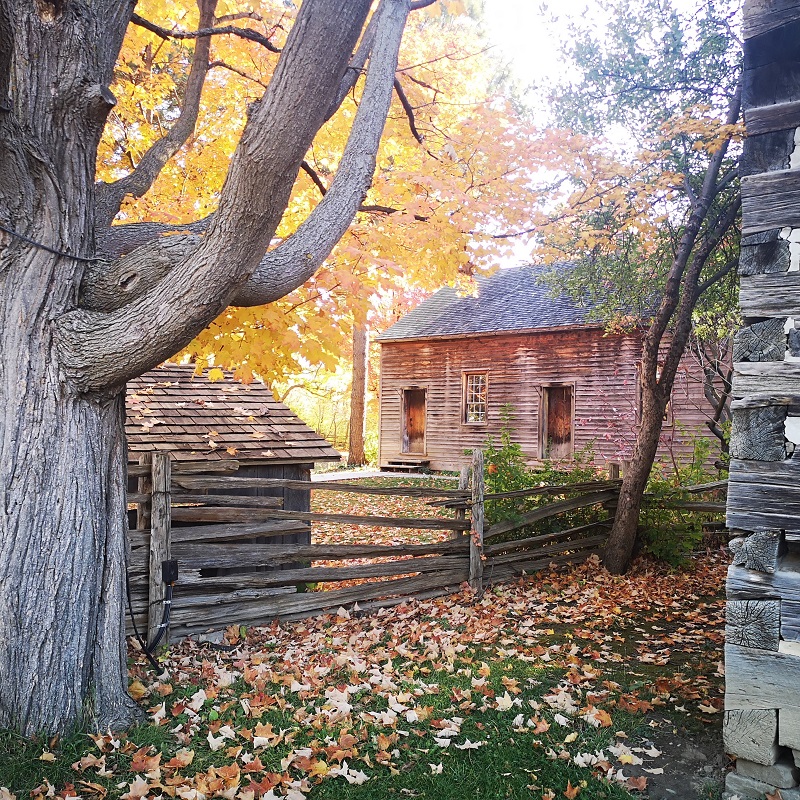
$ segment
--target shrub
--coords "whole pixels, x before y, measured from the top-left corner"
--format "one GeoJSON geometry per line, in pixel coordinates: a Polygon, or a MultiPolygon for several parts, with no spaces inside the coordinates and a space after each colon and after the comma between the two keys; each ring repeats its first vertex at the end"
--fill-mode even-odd
{"type": "Polygon", "coordinates": [[[687,555],[696,550],[702,540],[704,514],[685,509],[671,507],[673,503],[691,500],[693,496],[683,488],[716,480],[716,476],[709,471],[707,466],[711,445],[708,439],[698,437],[692,440],[692,458],[686,463],[673,462],[668,470],[662,463],[653,466],[641,512],[639,534],[644,550],[658,559],[677,567],[685,563],[687,555]]]}

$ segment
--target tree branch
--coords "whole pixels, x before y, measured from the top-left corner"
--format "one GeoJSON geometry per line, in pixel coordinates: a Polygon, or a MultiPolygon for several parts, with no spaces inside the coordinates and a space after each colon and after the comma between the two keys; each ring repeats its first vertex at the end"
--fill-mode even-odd
{"type": "Polygon", "coordinates": [[[360,207],[372,180],[378,146],[390,105],[399,47],[409,9],[408,0],[384,0],[376,13],[379,17],[363,95],[338,170],[323,199],[292,236],[264,257],[250,280],[234,297],[231,305],[250,306],[273,302],[303,284],[325,260],[349,226],[360,207]]]}
{"type": "MultiPolygon", "coordinates": [[[[666,282],[663,297],[644,342],[643,351],[643,368],[655,375],[658,363],[660,342],[679,303],[689,302],[692,308],[695,302],[694,293],[702,265],[694,258],[692,274],[686,277],[687,290],[681,295],[681,285],[684,280],[691,254],[714,199],[717,195],[716,189],[719,173],[730,143],[728,137],[711,156],[704,178],[701,190],[683,233],[666,282]]],[[[659,385],[671,385],[679,360],[672,357],[673,344],[679,340],[681,354],[689,334],[683,323],[691,325],[691,307],[687,319],[683,320],[685,308],[678,312],[680,321],[680,336],[674,336],[670,345],[669,370],[665,361],[659,385]]],[[[730,102],[726,120],[727,125],[734,125],[739,117],[741,109],[741,84],[730,102]]]]}
{"type": "MultiPolygon", "coordinates": [[[[349,226],[356,212],[398,213],[399,209],[362,203],[372,179],[378,145],[390,104],[398,50],[407,13],[406,0],[384,0],[376,15],[381,17],[361,102],[336,175],[318,205],[292,236],[264,256],[249,282],[243,286],[232,301],[232,305],[251,306],[272,302],[303,284],[320,266],[349,226]]],[[[86,273],[82,290],[82,307],[92,310],[109,312],[129,304],[169,273],[180,260],[190,255],[198,240],[175,233],[199,234],[208,229],[211,222],[207,219],[184,226],[169,226],[156,223],[142,223],[112,227],[99,238],[100,250],[109,260],[130,252],[132,258],[99,265],[86,273]],[[159,235],[164,243],[168,238],[172,262],[159,255],[159,235]],[[141,254],[134,253],[135,247],[150,247],[141,254]]],[[[427,221],[426,217],[415,215],[417,221],[427,221]]]]}
{"type": "Polygon", "coordinates": [[[272,52],[277,53],[282,51],[265,36],[250,28],[241,28],[229,25],[220,27],[213,27],[213,19],[210,24],[201,21],[199,30],[193,31],[180,31],[164,28],[144,18],[137,14],[133,14],[131,18],[132,23],[144,28],[165,40],[170,39],[182,40],[189,39],[200,39],[217,35],[234,35],[244,39],[256,42],[272,52]]]}
{"type": "MultiPolygon", "coordinates": [[[[86,392],[113,389],[160,363],[185,345],[226,307],[238,286],[247,281],[270,241],[284,211],[304,155],[324,121],[331,99],[337,91],[369,9],[369,0],[307,0],[301,6],[267,92],[250,114],[221,192],[219,207],[200,245],[153,288],[124,307],[107,314],[78,308],[53,321],[54,336],[62,371],[74,390],[86,392]]],[[[400,1],[404,19],[408,4],[400,1]]]]}
{"type": "Polygon", "coordinates": [[[307,174],[318,189],[323,197],[326,195],[328,190],[321,178],[314,168],[304,159],[301,165],[301,170],[307,174]]]}
{"type": "Polygon", "coordinates": [[[215,68],[222,68],[234,73],[247,80],[250,80],[266,89],[268,85],[256,78],[246,73],[245,71],[233,66],[222,60],[216,60],[209,63],[208,66],[209,71],[215,68]]]}
{"type": "Polygon", "coordinates": [[[394,79],[394,88],[408,119],[410,129],[413,136],[419,143],[423,143],[424,139],[417,129],[414,114],[414,110],[406,95],[402,86],[398,78],[394,79]]]}
{"type": "MultiPolygon", "coordinates": [[[[141,197],[149,190],[165,165],[185,143],[194,130],[198,116],[202,91],[209,66],[210,40],[209,36],[203,36],[197,41],[180,114],[166,136],[155,142],[145,153],[134,170],[123,178],[112,183],[100,183],[96,185],[95,199],[96,207],[96,224],[98,228],[110,226],[126,196],[141,197]]],[[[213,22],[217,0],[198,0],[201,27],[213,22]]]]}

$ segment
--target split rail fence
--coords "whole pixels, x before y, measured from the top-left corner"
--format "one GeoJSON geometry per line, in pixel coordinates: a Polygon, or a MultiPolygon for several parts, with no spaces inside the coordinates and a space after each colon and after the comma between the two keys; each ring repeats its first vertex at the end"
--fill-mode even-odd
{"type": "Polygon", "coordinates": [[[264,625],[272,621],[304,618],[356,604],[363,610],[454,592],[466,581],[478,591],[490,583],[560,564],[581,562],[604,547],[621,481],[611,480],[564,486],[548,486],[507,493],[485,493],[483,454],[476,451],[471,469],[462,472],[457,489],[429,487],[382,487],[237,475],[238,462],[172,462],[168,453],[154,453],[150,463],[129,466],[129,477],[138,478],[138,492],[128,492],[129,509],[136,509],[136,527],[130,530],[129,582],[132,618],[152,642],[161,622],[166,590],[160,567],[165,560],[176,559],[180,570],[172,604],[169,639],[223,629],[229,625],[264,625]],[[281,495],[285,489],[425,499],[432,510],[429,517],[405,517],[341,514],[283,510],[281,496],[255,496],[236,493],[255,490],[281,495]],[[432,542],[335,544],[312,542],[308,532],[313,522],[374,528],[400,528],[441,532],[440,540],[432,542]],[[538,496],[555,498],[511,521],[485,524],[486,503],[538,496]],[[280,540],[294,535],[300,541],[292,544],[280,540]],[[576,513],[581,511],[582,523],[574,524],[576,513]]]}

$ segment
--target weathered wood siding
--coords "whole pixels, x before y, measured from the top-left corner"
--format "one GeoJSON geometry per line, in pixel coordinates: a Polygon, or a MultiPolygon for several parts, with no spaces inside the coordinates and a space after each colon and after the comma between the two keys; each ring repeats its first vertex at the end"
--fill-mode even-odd
{"type": "MultiPolygon", "coordinates": [[[[518,333],[453,339],[383,342],[381,349],[380,435],[379,463],[385,465],[391,460],[410,458],[402,452],[402,389],[418,388],[427,390],[426,449],[424,456],[434,470],[456,470],[470,462],[466,450],[484,445],[488,436],[499,437],[502,405],[512,404],[515,438],[531,461],[539,460],[542,388],[549,385],[568,384],[574,386],[574,450],[592,447],[597,463],[627,460],[634,440],[639,390],[637,370],[641,349],[639,336],[605,336],[600,328],[588,328],[522,334],[518,333]],[[485,372],[488,377],[488,408],[486,424],[468,424],[463,421],[462,396],[464,372],[485,372]]],[[[690,434],[711,435],[705,425],[707,401],[703,397],[700,370],[687,358],[676,379],[670,418],[664,428],[662,455],[666,455],[671,439],[679,456],[688,452],[686,440],[690,434]]]]}

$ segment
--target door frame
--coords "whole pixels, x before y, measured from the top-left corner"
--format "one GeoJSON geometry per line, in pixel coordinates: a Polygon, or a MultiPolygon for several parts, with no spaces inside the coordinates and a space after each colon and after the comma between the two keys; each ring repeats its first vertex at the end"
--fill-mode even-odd
{"type": "Polygon", "coordinates": [[[401,416],[400,420],[401,426],[400,452],[402,455],[423,456],[427,454],[427,403],[428,387],[415,385],[402,387],[400,390],[401,400],[401,416]],[[423,424],[422,449],[419,453],[408,450],[408,437],[407,424],[408,420],[407,409],[407,392],[422,392],[424,400],[423,405],[423,424]]]}
{"type": "Polygon", "coordinates": [[[542,384],[541,388],[538,432],[539,436],[538,449],[540,459],[548,459],[547,448],[547,437],[548,427],[547,423],[549,400],[547,390],[554,388],[571,388],[570,419],[570,458],[574,456],[575,448],[575,419],[576,385],[575,381],[561,381],[542,384]]]}

